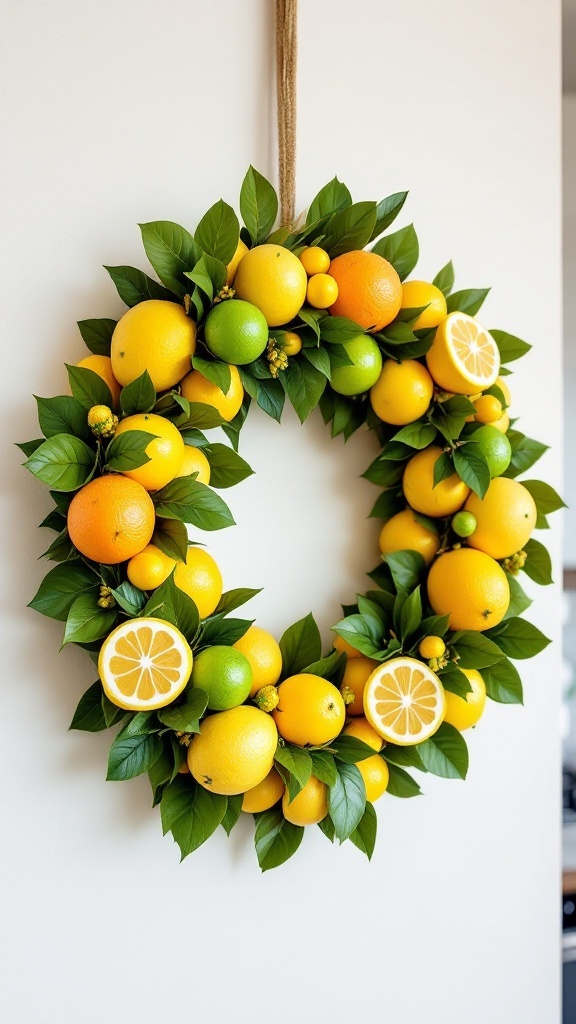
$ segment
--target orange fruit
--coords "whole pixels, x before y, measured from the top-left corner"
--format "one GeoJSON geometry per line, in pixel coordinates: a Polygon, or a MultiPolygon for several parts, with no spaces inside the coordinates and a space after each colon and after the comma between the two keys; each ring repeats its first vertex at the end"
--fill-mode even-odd
{"type": "Polygon", "coordinates": [[[284,784],[277,770],[273,767],[263,781],[251,789],[244,793],[242,803],[242,810],[249,813],[255,814],[269,809],[280,800],[284,792],[284,784]]]}
{"type": "Polygon", "coordinates": [[[521,550],[529,539],[535,526],[537,517],[537,509],[533,498],[529,491],[518,481],[504,477],[497,477],[492,480],[483,499],[471,493],[464,508],[476,517],[477,523],[475,530],[468,540],[470,546],[486,553],[496,559],[503,559],[521,550]]]}
{"type": "Polygon", "coordinates": [[[301,826],[316,824],[328,814],[327,786],[322,782],[312,775],[301,791],[291,801],[287,788],[282,799],[282,809],[285,818],[293,824],[301,826]]]}
{"type": "Polygon", "coordinates": [[[176,585],[193,600],[197,607],[201,619],[205,618],[214,612],[222,595],[223,586],[222,577],[218,566],[212,556],[202,548],[192,545],[188,550],[186,562],[178,562],[175,570],[174,581],[176,585]]]}
{"type": "Polygon", "coordinates": [[[239,238],[235,252],[231,260],[226,268],[227,275],[226,278],[226,285],[230,286],[233,282],[236,274],[239,263],[244,256],[249,250],[245,243],[239,238]]]}
{"type": "Polygon", "coordinates": [[[373,803],[383,795],[387,788],[389,780],[389,769],[387,764],[379,753],[355,763],[363,779],[364,783],[367,801],[373,803]]]}
{"type": "Polygon", "coordinates": [[[431,563],[440,545],[440,539],[437,532],[431,530],[418,521],[412,509],[407,509],[391,517],[384,525],[380,533],[379,542],[380,550],[383,555],[402,550],[414,550],[421,554],[427,564],[431,563]]]}
{"type": "Polygon", "coordinates": [[[356,250],[337,256],[330,264],[329,273],[335,280],[338,287],[338,298],[329,310],[331,314],[345,317],[360,325],[365,330],[378,331],[395,319],[400,308],[402,299],[402,287],[399,276],[394,268],[387,260],[375,253],[362,250],[356,250]]]}
{"type": "Polygon", "coordinates": [[[433,611],[439,615],[449,614],[449,628],[455,630],[468,630],[483,631],[501,622],[507,612],[510,600],[510,590],[506,574],[499,564],[486,553],[468,547],[449,551],[439,556],[431,567],[427,580],[428,597],[433,611]]]}
{"type": "Polygon", "coordinates": [[[254,247],[243,257],[237,270],[234,285],[237,299],[241,299],[253,304],[262,312],[269,326],[279,326],[287,323],[295,317],[304,303],[307,285],[307,277],[305,269],[296,255],[286,248],[270,243],[265,243],[254,247]]]}
{"type": "Polygon", "coordinates": [[[199,403],[212,406],[225,421],[230,422],[236,415],[242,406],[244,391],[237,366],[229,364],[231,378],[229,388],[226,394],[197,370],[193,370],[181,381],[181,390],[182,396],[192,403],[199,403]]]}
{"type": "Polygon", "coordinates": [[[444,721],[461,731],[475,726],[483,714],[487,697],[485,683],[480,673],[476,670],[469,670],[463,669],[464,674],[467,678],[472,688],[463,698],[458,695],[449,691],[446,692],[446,711],[444,721]]]}
{"type": "Polygon", "coordinates": [[[400,363],[392,359],[386,359],[380,376],[370,391],[370,402],[375,413],[383,422],[400,426],[414,422],[426,413],[432,399],[434,388],[432,378],[424,365],[415,360],[408,359],[400,363]]]}
{"type": "Polygon", "coordinates": [[[402,309],[414,309],[427,306],[410,327],[414,330],[435,328],[447,316],[447,305],[445,297],[441,290],[431,283],[417,280],[412,280],[402,283],[402,309]]]}
{"type": "Polygon", "coordinates": [[[383,744],[383,740],[370,724],[365,717],[357,717],[347,723],[342,733],[351,736],[372,747],[375,751],[379,752],[382,748],[383,744]]]}
{"type": "Polygon", "coordinates": [[[370,675],[379,664],[379,662],[364,656],[349,660],[346,666],[343,676],[341,685],[346,686],[355,693],[353,702],[346,705],[346,713],[350,716],[361,716],[364,714],[363,705],[363,695],[366,682],[370,675]]]}
{"type": "Polygon", "coordinates": [[[67,521],[71,541],[84,556],[93,561],[105,564],[116,564],[126,560],[144,549],[151,539],[155,524],[154,506],[148,493],[139,483],[117,474],[107,474],[91,481],[76,493],[69,507],[67,521]]]}
{"type": "Polygon", "coordinates": [[[209,486],[211,470],[210,464],[207,458],[201,449],[191,445],[185,445],[184,457],[176,477],[183,477],[197,474],[195,479],[199,482],[209,486]]]}
{"type": "Polygon", "coordinates": [[[192,740],[188,749],[188,764],[192,775],[206,790],[225,795],[232,795],[244,793],[259,785],[271,771],[278,741],[278,734],[271,716],[252,706],[243,705],[210,715],[201,722],[199,732],[192,740]]]}
{"type": "Polygon", "coordinates": [[[112,368],[112,363],[110,357],[103,355],[97,355],[93,354],[82,359],[76,366],[88,369],[97,374],[107,385],[111,394],[113,407],[117,407],[120,395],[121,387],[114,375],[112,368]]]}
{"type": "Polygon", "coordinates": [[[470,493],[470,489],[455,472],[434,487],[434,467],[437,460],[442,454],[442,448],[432,445],[419,452],[408,461],[404,472],[402,484],[404,494],[410,506],[418,512],[431,517],[443,517],[451,515],[461,508],[470,493]]]}
{"type": "Polygon", "coordinates": [[[330,258],[327,252],[319,246],[312,246],[304,249],[300,254],[299,258],[308,276],[311,277],[318,274],[326,274],[330,265],[330,258]]]}
{"type": "Polygon", "coordinates": [[[327,274],[323,273],[318,273],[309,278],[306,297],[309,305],[322,310],[326,309],[336,301],[338,296],[338,287],[334,278],[327,274]]]}
{"type": "Polygon", "coordinates": [[[129,581],[136,587],[145,591],[153,590],[162,584],[169,576],[177,562],[168,556],[153,544],[148,544],[144,549],[129,560],[126,568],[129,581]]]}
{"type": "Polygon", "coordinates": [[[300,673],[292,676],[282,682],[278,688],[279,704],[272,714],[279,733],[287,741],[302,746],[311,745],[315,746],[324,744],[335,738],[343,728],[345,721],[345,705],[339,690],[331,683],[321,677],[308,673],[300,673]]]}
{"type": "Polygon", "coordinates": [[[183,438],[176,426],[164,417],[151,413],[139,413],[125,418],[119,422],[115,433],[116,437],[127,431],[142,431],[154,435],[145,449],[150,461],[135,469],[123,471],[123,474],[139,483],[149,491],[158,490],[175,478],[182,464],[185,453],[185,446],[183,438]]]}
{"type": "Polygon", "coordinates": [[[436,732],[443,720],[445,709],[445,693],[438,677],[425,663],[410,657],[397,657],[383,664],[371,674],[365,689],[364,704],[366,718],[375,730],[385,741],[399,745],[408,745],[423,742],[436,732]]]}
{"type": "Polygon", "coordinates": [[[98,669],[106,696],[116,705],[129,711],[151,711],[165,706],[175,700],[184,689],[190,676],[193,658],[191,649],[182,633],[172,624],[164,620],[151,617],[125,620],[105,639],[99,654],[98,669]]]}
{"type": "Polygon", "coordinates": [[[444,390],[458,394],[473,395],[492,386],[497,379],[500,367],[500,357],[498,348],[492,336],[471,316],[458,312],[452,312],[438,326],[432,346],[426,354],[426,362],[433,379],[444,390]]]}
{"type": "Polygon", "coordinates": [[[277,684],[282,670],[282,655],[278,643],[270,633],[254,624],[249,627],[247,632],[232,646],[246,656],[252,668],[253,680],[249,696],[253,697],[262,687],[277,684]]]}
{"type": "Polygon", "coordinates": [[[196,346],[196,325],[185,313],[182,306],[172,301],[153,299],[136,304],[122,316],[114,330],[111,346],[111,358],[114,375],[124,387],[140,376],[147,370],[157,391],[164,391],[176,385],[189,369],[196,346]]]}

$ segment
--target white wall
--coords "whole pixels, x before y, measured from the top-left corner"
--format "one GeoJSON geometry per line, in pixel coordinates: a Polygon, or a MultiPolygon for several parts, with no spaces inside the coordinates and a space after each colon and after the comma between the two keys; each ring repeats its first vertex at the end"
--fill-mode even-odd
{"type": "Polygon", "coordinates": [[[573,471],[574,458],[573,445],[576,435],[576,404],[574,397],[576,390],[576,290],[574,286],[576,279],[576,92],[563,95],[562,110],[563,132],[563,234],[564,288],[564,372],[565,432],[568,442],[565,457],[566,501],[569,507],[565,514],[566,526],[564,537],[564,556],[566,565],[573,568],[576,564],[576,480],[573,471]]]}
{"type": "MultiPolygon", "coordinates": [[[[88,661],[70,649],[58,656],[59,627],[24,608],[47,566],[34,562],[47,540],[34,529],[49,503],[43,489],[20,469],[18,451],[8,447],[3,460],[3,569],[8,585],[3,611],[2,851],[4,890],[2,994],[4,1024],[163,1024],[178,1015],[207,1024],[378,1021],[400,1024],[558,1024],[558,713],[559,645],[525,666],[526,709],[490,706],[481,727],[470,737],[471,769],[467,785],[426,779],[424,799],[405,802],[385,797],[379,806],[380,844],[370,866],[352,846],[332,849],[317,829],[306,837],[305,851],[282,869],[260,877],[250,845],[248,822],[228,843],[223,834],[179,867],[176,847],[162,840],[145,779],[124,785],[104,784],[107,738],[65,732],[77,698],[94,677],[88,661]]],[[[191,225],[217,196],[233,201],[248,162],[274,174],[271,99],[272,2],[193,3],[182,0],[48,0],[16,4],[3,0],[3,109],[2,430],[6,442],[36,435],[32,392],[51,395],[64,386],[63,361],[82,358],[75,320],[122,311],[100,264],[142,263],[136,222],[166,217],[191,225]]],[[[415,219],[422,243],[421,275],[429,276],[453,256],[460,286],[495,285],[486,307],[487,325],[508,328],[536,343],[534,352],[513,378],[515,411],[526,431],[555,446],[541,469],[557,486],[560,472],[559,10],[550,0],[408,1],[394,6],[374,0],[312,0],[301,4],[298,203],[303,206],[336,171],[362,199],[409,187],[413,192],[402,223],[415,219]]],[[[362,521],[373,494],[351,480],[371,457],[367,441],[329,445],[314,422],[302,431],[289,419],[284,432],[256,417],[246,432],[244,452],[261,474],[231,495],[240,526],[213,543],[228,584],[266,584],[271,598],[254,606],[262,623],[278,629],[312,606],[327,625],[374,558],[366,553],[373,535],[362,521]],[[265,521],[278,541],[260,543],[265,521]]],[[[558,599],[551,591],[538,593],[531,617],[550,635],[558,635],[558,599]]],[[[558,535],[552,534],[558,572],[558,535]]]]}

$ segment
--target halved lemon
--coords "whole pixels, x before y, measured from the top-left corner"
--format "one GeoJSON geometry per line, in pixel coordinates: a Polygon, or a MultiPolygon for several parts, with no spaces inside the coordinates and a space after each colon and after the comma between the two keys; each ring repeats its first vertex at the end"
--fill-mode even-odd
{"type": "Polygon", "coordinates": [[[364,709],[367,720],[376,732],[388,742],[400,745],[416,744],[424,741],[436,732],[444,718],[446,703],[444,690],[438,676],[424,663],[411,657],[398,657],[379,666],[368,679],[364,691],[364,709]]]}
{"type": "Polygon", "coordinates": [[[426,355],[428,369],[437,385],[449,392],[468,395],[476,393],[492,386],[498,377],[500,366],[500,355],[496,343],[488,331],[484,328],[471,316],[458,312],[452,312],[438,326],[432,346],[426,355]]]}
{"type": "Polygon", "coordinates": [[[125,710],[142,711],[158,709],[170,703],[182,692],[191,674],[193,657],[191,649],[182,633],[173,625],[165,620],[149,617],[128,620],[117,627],[105,640],[99,655],[98,668],[105,693],[112,702],[125,710]]]}

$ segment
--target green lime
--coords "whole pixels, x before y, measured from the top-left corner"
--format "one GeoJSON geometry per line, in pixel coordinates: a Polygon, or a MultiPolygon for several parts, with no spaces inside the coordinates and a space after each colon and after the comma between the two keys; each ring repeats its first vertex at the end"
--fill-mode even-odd
{"type": "Polygon", "coordinates": [[[205,342],[212,354],[223,361],[236,365],[244,365],[252,362],[260,356],[266,347],[269,334],[267,322],[261,311],[251,303],[242,300],[230,299],[215,305],[208,315],[205,325],[205,342]]]}
{"type": "Polygon", "coordinates": [[[459,537],[468,537],[472,535],[476,529],[477,525],[477,520],[474,514],[468,511],[460,511],[454,515],[451,524],[453,530],[459,537]]]}
{"type": "Polygon", "coordinates": [[[241,652],[229,646],[214,646],[205,649],[195,658],[191,678],[192,685],[203,690],[208,696],[208,709],[218,711],[228,710],[242,704],[249,695],[252,684],[252,669],[247,657],[241,652]]]}
{"type": "Polygon", "coordinates": [[[331,387],[334,391],[344,396],[354,396],[368,391],[377,381],[381,373],[383,364],[381,352],[374,339],[364,334],[360,334],[341,346],[352,363],[342,364],[335,353],[332,361],[331,387]]]}
{"type": "Polygon", "coordinates": [[[508,468],[511,460],[511,446],[507,436],[494,426],[488,424],[481,427],[471,435],[471,440],[477,443],[479,450],[486,460],[492,478],[499,476],[508,468]]]}

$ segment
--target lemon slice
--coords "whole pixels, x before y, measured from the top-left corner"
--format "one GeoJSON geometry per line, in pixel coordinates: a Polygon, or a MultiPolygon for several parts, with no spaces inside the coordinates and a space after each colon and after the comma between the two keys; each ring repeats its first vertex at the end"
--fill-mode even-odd
{"type": "Polygon", "coordinates": [[[100,677],[107,697],[116,705],[126,710],[137,711],[153,710],[169,704],[181,693],[189,679],[192,667],[192,651],[184,636],[177,628],[167,621],[149,617],[128,620],[117,627],[105,640],[100,652],[98,666],[100,677]]]}
{"type": "Polygon", "coordinates": [[[366,717],[376,732],[387,741],[399,745],[408,745],[423,742],[436,732],[444,718],[446,702],[444,690],[438,677],[425,663],[411,657],[400,657],[391,660],[378,667],[367,680],[364,692],[364,708],[366,717]]]}
{"type": "Polygon", "coordinates": [[[471,316],[458,312],[452,312],[439,325],[432,346],[426,355],[427,366],[436,384],[447,391],[463,394],[473,394],[491,387],[497,379],[500,366],[500,355],[496,343],[488,331],[484,328],[471,316]]]}

